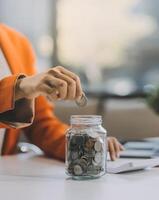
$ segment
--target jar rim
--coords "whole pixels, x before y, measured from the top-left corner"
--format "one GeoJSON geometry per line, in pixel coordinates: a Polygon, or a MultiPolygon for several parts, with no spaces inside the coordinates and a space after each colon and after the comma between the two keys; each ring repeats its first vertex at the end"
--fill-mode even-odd
{"type": "Polygon", "coordinates": [[[99,123],[99,126],[102,122],[102,116],[98,115],[71,115],[71,119],[70,120],[71,124],[78,124],[83,125],[81,124],[86,125],[92,124],[93,126],[93,124],[98,125],[99,123]]]}

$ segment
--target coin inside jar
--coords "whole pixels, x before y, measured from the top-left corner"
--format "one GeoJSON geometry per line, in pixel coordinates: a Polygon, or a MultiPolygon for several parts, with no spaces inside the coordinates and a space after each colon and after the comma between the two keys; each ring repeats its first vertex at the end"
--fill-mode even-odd
{"type": "Polygon", "coordinates": [[[82,175],[83,173],[82,167],[79,165],[75,165],[74,168],[74,174],[77,175],[82,175]]]}
{"type": "Polygon", "coordinates": [[[103,142],[100,140],[99,140],[95,142],[94,147],[95,151],[99,152],[102,151],[103,147],[103,142]]]}
{"type": "Polygon", "coordinates": [[[90,138],[86,141],[85,146],[85,148],[89,150],[91,150],[93,148],[94,144],[94,140],[90,138]]]}
{"type": "Polygon", "coordinates": [[[100,172],[104,170],[99,166],[94,166],[92,165],[88,167],[87,173],[90,174],[96,174],[96,175],[100,173],[100,172]]]}
{"type": "Polygon", "coordinates": [[[71,157],[74,161],[75,160],[78,158],[78,152],[73,152],[71,153],[71,157]]]}
{"type": "Polygon", "coordinates": [[[95,154],[94,161],[98,164],[100,164],[102,161],[102,153],[99,152],[95,154]]]}

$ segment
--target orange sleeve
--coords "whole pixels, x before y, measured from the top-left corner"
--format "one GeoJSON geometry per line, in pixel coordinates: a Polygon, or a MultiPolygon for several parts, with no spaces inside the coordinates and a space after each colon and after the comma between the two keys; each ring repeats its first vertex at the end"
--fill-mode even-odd
{"type": "Polygon", "coordinates": [[[18,76],[17,75],[14,75],[7,77],[1,80],[0,81],[0,114],[6,111],[11,110],[14,108],[14,100],[13,102],[14,94],[14,88],[16,81],[18,78],[18,76]]]}
{"type": "Polygon", "coordinates": [[[32,122],[33,118],[33,101],[31,100],[23,99],[16,101],[14,101],[14,92],[17,79],[20,78],[24,77],[26,76],[21,74],[19,75],[12,75],[0,80],[0,126],[3,127],[8,127],[19,128],[27,126],[32,122]]]}
{"type": "MultiPolygon", "coordinates": [[[[35,101],[35,115],[34,119],[32,123],[29,127],[23,129],[25,133],[31,142],[39,147],[44,151],[46,155],[56,158],[64,160],[65,154],[65,133],[68,126],[63,123],[59,120],[57,119],[53,113],[53,107],[48,103],[44,97],[38,97],[35,101]]],[[[27,39],[25,37],[18,33],[5,26],[5,28],[12,36],[12,43],[14,38],[15,43],[14,47],[16,47],[16,52],[17,52],[22,64],[23,68],[22,72],[23,72],[28,75],[32,75],[36,73],[36,71],[34,67],[35,65],[35,55],[31,45],[27,39]]],[[[28,114],[28,119],[34,114],[30,111],[28,114]]],[[[4,108],[12,108],[12,106],[8,106],[8,105],[4,108]]],[[[12,99],[13,95],[13,92],[10,98],[12,99]]],[[[18,113],[14,115],[18,116],[18,113]]],[[[23,107],[21,110],[24,111],[23,107]]],[[[12,91],[13,88],[9,90],[12,91]]],[[[21,117],[23,116],[22,114],[21,117]]]]}
{"type": "Polygon", "coordinates": [[[52,106],[48,103],[44,97],[41,96],[36,99],[35,108],[35,117],[33,123],[30,127],[26,128],[25,127],[25,132],[30,141],[34,144],[41,148],[47,156],[56,158],[62,160],[64,160],[65,156],[65,134],[68,127],[67,125],[63,123],[58,119],[57,119],[53,113],[53,106],[52,106]]]}

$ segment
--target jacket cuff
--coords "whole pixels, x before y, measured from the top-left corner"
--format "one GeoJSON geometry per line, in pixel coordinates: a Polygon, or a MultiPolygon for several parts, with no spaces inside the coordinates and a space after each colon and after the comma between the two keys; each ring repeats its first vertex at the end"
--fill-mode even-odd
{"type": "Polygon", "coordinates": [[[7,77],[0,81],[0,122],[10,126],[11,127],[16,128],[20,128],[25,127],[31,124],[33,120],[34,116],[34,99],[32,100],[26,99],[24,98],[16,101],[14,100],[15,92],[15,88],[17,80],[26,76],[22,74],[19,75],[15,75],[7,77]]]}
{"type": "Polygon", "coordinates": [[[5,111],[13,110],[15,105],[14,98],[15,86],[18,79],[22,77],[24,77],[26,76],[21,74],[19,75],[15,75],[9,76],[1,80],[0,81],[0,113],[7,112],[5,111]]]}

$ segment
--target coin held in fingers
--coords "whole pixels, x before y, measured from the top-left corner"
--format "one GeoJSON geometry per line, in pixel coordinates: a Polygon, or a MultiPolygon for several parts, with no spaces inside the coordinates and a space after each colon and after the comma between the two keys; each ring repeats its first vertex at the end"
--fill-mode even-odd
{"type": "Polygon", "coordinates": [[[87,104],[88,100],[84,93],[83,93],[80,99],[78,99],[75,101],[77,105],[77,106],[81,107],[85,107],[87,104]]]}

